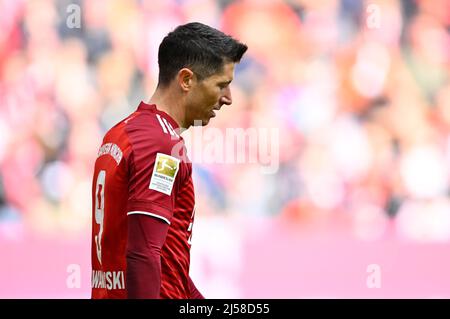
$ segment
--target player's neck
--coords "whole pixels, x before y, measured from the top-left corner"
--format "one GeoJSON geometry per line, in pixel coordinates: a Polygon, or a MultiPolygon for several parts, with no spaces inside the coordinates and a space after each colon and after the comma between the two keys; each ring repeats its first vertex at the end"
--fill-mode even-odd
{"type": "Polygon", "coordinates": [[[156,90],[150,99],[148,103],[156,105],[158,110],[165,112],[175,120],[180,128],[184,128],[184,109],[181,103],[181,99],[174,94],[169,89],[163,90],[157,88],[156,90]]]}

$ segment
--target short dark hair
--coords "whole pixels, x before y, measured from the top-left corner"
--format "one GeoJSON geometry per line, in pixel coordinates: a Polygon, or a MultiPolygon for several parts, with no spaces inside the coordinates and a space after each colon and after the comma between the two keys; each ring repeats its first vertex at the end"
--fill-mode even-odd
{"type": "Polygon", "coordinates": [[[164,38],[159,47],[158,57],[159,71],[159,81],[158,86],[167,86],[182,67],[189,67],[197,76],[201,80],[210,76],[222,69],[224,63],[235,62],[239,62],[244,54],[247,50],[247,45],[243,44],[220,31],[204,24],[196,22],[192,22],[179,26],[164,38]]]}

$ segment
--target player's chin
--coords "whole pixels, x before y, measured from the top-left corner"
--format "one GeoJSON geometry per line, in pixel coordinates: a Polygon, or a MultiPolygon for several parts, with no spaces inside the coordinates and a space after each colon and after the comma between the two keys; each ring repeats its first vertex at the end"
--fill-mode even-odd
{"type": "Polygon", "coordinates": [[[207,118],[203,120],[202,121],[202,126],[205,126],[209,124],[211,118],[207,118]]]}
{"type": "Polygon", "coordinates": [[[209,124],[210,120],[216,116],[217,115],[213,112],[215,111],[211,111],[202,121],[202,126],[204,126],[208,124],[209,124]]]}

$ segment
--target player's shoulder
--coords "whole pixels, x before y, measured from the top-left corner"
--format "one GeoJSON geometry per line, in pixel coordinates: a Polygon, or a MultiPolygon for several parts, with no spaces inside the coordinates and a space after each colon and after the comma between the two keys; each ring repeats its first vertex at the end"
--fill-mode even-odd
{"type": "Polygon", "coordinates": [[[156,106],[147,104],[141,102],[137,110],[128,117],[123,120],[124,129],[128,136],[131,143],[136,150],[140,149],[144,149],[148,152],[170,152],[178,145],[184,145],[183,139],[180,137],[176,122],[167,114],[157,110],[156,106]]]}

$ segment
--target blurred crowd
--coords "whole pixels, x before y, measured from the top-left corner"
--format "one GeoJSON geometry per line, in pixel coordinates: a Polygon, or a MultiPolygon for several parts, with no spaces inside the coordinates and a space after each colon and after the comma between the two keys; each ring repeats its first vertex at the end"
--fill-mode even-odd
{"type": "Polygon", "coordinates": [[[93,167],[103,134],[118,121],[134,111],[140,101],[148,101],[156,86],[158,77],[157,52],[161,39],[177,25],[192,21],[203,22],[234,36],[250,47],[237,69],[232,86],[233,105],[222,110],[209,124],[217,128],[277,128],[279,132],[279,168],[274,174],[263,174],[256,164],[193,163],[198,216],[258,216],[285,222],[303,232],[336,230],[349,233],[363,240],[374,240],[391,236],[407,240],[426,242],[450,242],[450,1],[446,0],[339,0],[148,0],[30,1],[0,1],[0,197],[0,238],[17,239],[30,229],[42,235],[62,234],[77,237],[91,227],[91,188],[93,167]],[[71,25],[76,8],[80,8],[80,27],[71,25]]]}

